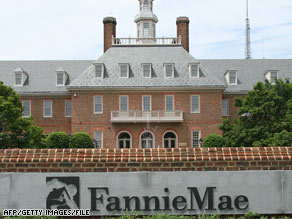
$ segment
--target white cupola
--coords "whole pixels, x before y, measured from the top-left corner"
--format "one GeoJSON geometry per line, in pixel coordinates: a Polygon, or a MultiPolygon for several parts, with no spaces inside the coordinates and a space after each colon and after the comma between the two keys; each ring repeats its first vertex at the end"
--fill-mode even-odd
{"type": "Polygon", "coordinates": [[[155,38],[156,36],[156,24],[158,20],[157,16],[153,13],[153,1],[155,0],[138,0],[139,2],[139,6],[140,10],[139,14],[137,14],[134,20],[137,25],[137,38],[143,38],[139,41],[142,43],[146,43],[151,39],[143,39],[146,38],[155,38]]]}

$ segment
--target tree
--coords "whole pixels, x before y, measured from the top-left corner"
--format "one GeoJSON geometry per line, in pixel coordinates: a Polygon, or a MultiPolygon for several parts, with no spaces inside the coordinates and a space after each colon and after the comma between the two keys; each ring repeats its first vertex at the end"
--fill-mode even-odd
{"type": "Polygon", "coordinates": [[[70,137],[65,133],[63,132],[52,132],[47,138],[47,147],[52,148],[68,148],[69,144],[70,137]]]}
{"type": "Polygon", "coordinates": [[[209,135],[204,139],[203,143],[203,147],[223,147],[225,144],[224,140],[221,135],[215,134],[211,134],[209,135]]]}
{"type": "Polygon", "coordinates": [[[31,118],[22,118],[22,114],[23,110],[22,105],[20,98],[12,88],[3,84],[0,80],[0,148],[23,147],[38,147],[42,146],[42,142],[45,137],[42,130],[38,127],[34,125],[31,118]]]}
{"type": "Polygon", "coordinates": [[[281,133],[284,129],[288,132],[292,132],[292,85],[288,79],[286,81],[278,80],[275,85],[273,85],[267,81],[264,83],[260,82],[255,85],[253,90],[249,92],[244,98],[236,98],[235,102],[235,106],[239,107],[238,114],[238,118],[234,119],[234,124],[231,124],[225,119],[220,127],[223,132],[223,136],[228,146],[271,146],[275,133],[281,133]]]}
{"type": "Polygon", "coordinates": [[[71,136],[69,146],[71,148],[93,148],[93,142],[91,138],[88,133],[82,132],[76,132],[71,136]]]}

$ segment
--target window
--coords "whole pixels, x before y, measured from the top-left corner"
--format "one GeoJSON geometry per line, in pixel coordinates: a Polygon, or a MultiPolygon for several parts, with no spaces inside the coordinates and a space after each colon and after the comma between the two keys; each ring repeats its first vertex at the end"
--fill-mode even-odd
{"type": "Polygon", "coordinates": [[[121,132],[118,136],[118,148],[130,148],[131,146],[131,137],[129,133],[127,132],[121,132]]]}
{"type": "Polygon", "coordinates": [[[95,64],[95,78],[103,78],[104,76],[104,68],[103,64],[95,64]]]}
{"type": "Polygon", "coordinates": [[[177,140],[176,135],[174,132],[166,132],[164,135],[163,140],[164,144],[164,148],[175,148],[177,144],[177,140]]]}
{"type": "Polygon", "coordinates": [[[149,7],[148,0],[144,0],[144,5],[143,6],[144,10],[149,10],[149,7]]]}
{"type": "Polygon", "coordinates": [[[45,100],[44,103],[44,117],[52,117],[52,101],[50,100],[45,100]]]}
{"type": "Polygon", "coordinates": [[[97,114],[102,114],[103,112],[103,97],[101,96],[94,96],[94,113],[97,114]]]}
{"type": "Polygon", "coordinates": [[[24,100],[23,102],[22,100],[23,110],[23,117],[30,117],[31,115],[31,102],[28,100],[24,100]]]}
{"type": "Polygon", "coordinates": [[[149,23],[144,23],[144,37],[149,37],[149,23]]]}
{"type": "Polygon", "coordinates": [[[200,96],[198,95],[192,95],[191,98],[191,112],[194,113],[199,113],[200,111],[200,96]]]}
{"type": "Polygon", "coordinates": [[[156,33],[155,24],[152,24],[153,39],[154,38],[156,37],[156,33]]]}
{"type": "Polygon", "coordinates": [[[137,24],[137,38],[141,37],[140,36],[140,24],[137,24]]]}
{"type": "Polygon", "coordinates": [[[222,115],[224,116],[228,116],[229,114],[229,100],[228,99],[224,99],[223,101],[222,99],[222,115]]]}
{"type": "Polygon", "coordinates": [[[102,148],[103,141],[102,140],[103,134],[102,136],[102,131],[94,131],[94,144],[95,148],[102,148]]]}
{"type": "Polygon", "coordinates": [[[57,73],[57,86],[64,86],[64,73],[57,73]]]}
{"type": "Polygon", "coordinates": [[[128,96],[120,96],[119,98],[120,104],[119,102],[120,110],[121,111],[128,111],[128,96]]]}
{"type": "Polygon", "coordinates": [[[150,132],[144,132],[141,136],[141,148],[153,148],[154,146],[154,138],[152,133],[150,132]]]}
{"type": "Polygon", "coordinates": [[[229,84],[237,84],[236,76],[236,72],[235,71],[231,71],[230,73],[229,71],[229,84]]]}
{"type": "Polygon", "coordinates": [[[18,86],[22,86],[23,85],[22,78],[22,73],[15,73],[15,85],[18,86]]]}
{"type": "Polygon", "coordinates": [[[165,110],[168,111],[174,111],[174,96],[172,95],[166,95],[165,98],[165,110]]]}
{"type": "Polygon", "coordinates": [[[277,72],[271,72],[270,75],[270,82],[273,84],[275,84],[277,80],[278,76],[277,77],[277,72]]]}
{"type": "Polygon", "coordinates": [[[142,64],[143,78],[151,78],[151,64],[142,64]]]}
{"type": "Polygon", "coordinates": [[[192,145],[193,149],[195,147],[200,147],[200,131],[192,131],[192,145]]]}
{"type": "Polygon", "coordinates": [[[174,65],[172,64],[165,64],[164,67],[165,74],[165,78],[174,78],[174,65]]]}
{"type": "Polygon", "coordinates": [[[142,107],[143,111],[151,111],[151,96],[143,96],[142,99],[143,99],[143,103],[142,107]]]}
{"type": "Polygon", "coordinates": [[[129,65],[127,64],[120,64],[120,78],[129,78],[129,65]]]}
{"type": "Polygon", "coordinates": [[[72,104],[71,100],[66,100],[65,103],[65,117],[71,117],[72,111],[72,104]]]}
{"type": "Polygon", "coordinates": [[[199,65],[197,64],[190,64],[189,71],[190,69],[190,77],[193,78],[198,78],[199,76],[199,65]]]}

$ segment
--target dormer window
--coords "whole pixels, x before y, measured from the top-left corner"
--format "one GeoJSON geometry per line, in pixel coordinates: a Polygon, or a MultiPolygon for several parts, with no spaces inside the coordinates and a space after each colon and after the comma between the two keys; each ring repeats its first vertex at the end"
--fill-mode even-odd
{"type": "Polygon", "coordinates": [[[142,64],[143,79],[144,78],[151,78],[151,72],[152,74],[151,69],[151,64],[142,64]]]}
{"type": "Polygon", "coordinates": [[[120,64],[120,78],[129,78],[129,64],[120,64]]]}
{"type": "Polygon", "coordinates": [[[18,73],[20,72],[16,73],[15,74],[15,86],[22,86],[23,84],[23,80],[22,73],[18,73]]]}
{"type": "Polygon", "coordinates": [[[174,78],[174,64],[165,64],[164,67],[165,78],[174,78]]]}
{"type": "Polygon", "coordinates": [[[27,84],[28,80],[28,74],[21,68],[17,68],[19,69],[14,70],[14,86],[25,86],[23,85],[27,84]]]}
{"type": "Polygon", "coordinates": [[[103,78],[104,76],[104,65],[102,64],[95,64],[95,78],[103,78]]]}
{"type": "Polygon", "coordinates": [[[69,77],[69,76],[64,69],[60,67],[60,68],[56,70],[56,86],[65,86],[67,81],[69,77]]]}
{"type": "Polygon", "coordinates": [[[268,79],[271,84],[276,84],[277,78],[278,80],[278,70],[271,70],[269,71],[265,74],[267,81],[268,79]]]}
{"type": "Polygon", "coordinates": [[[225,76],[227,81],[229,85],[237,85],[237,70],[230,70],[226,72],[225,76]]]}
{"type": "Polygon", "coordinates": [[[190,78],[198,78],[199,76],[199,64],[190,64],[189,67],[190,78]]]}

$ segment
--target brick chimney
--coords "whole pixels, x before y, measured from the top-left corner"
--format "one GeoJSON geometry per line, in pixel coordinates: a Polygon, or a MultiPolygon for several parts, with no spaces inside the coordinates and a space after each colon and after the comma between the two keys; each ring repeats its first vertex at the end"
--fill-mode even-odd
{"type": "Polygon", "coordinates": [[[188,17],[178,17],[176,21],[177,27],[177,37],[181,36],[182,47],[187,51],[189,52],[189,23],[190,21],[188,17]]]}
{"type": "Polygon", "coordinates": [[[104,29],[104,52],[105,52],[111,47],[112,41],[112,37],[116,38],[116,27],[117,21],[116,23],[116,18],[112,17],[107,17],[103,19],[104,29]]]}

